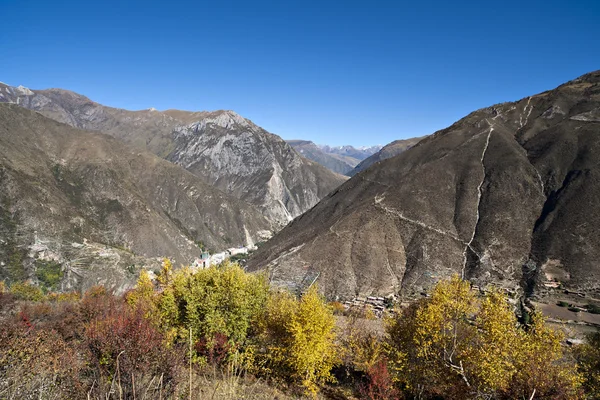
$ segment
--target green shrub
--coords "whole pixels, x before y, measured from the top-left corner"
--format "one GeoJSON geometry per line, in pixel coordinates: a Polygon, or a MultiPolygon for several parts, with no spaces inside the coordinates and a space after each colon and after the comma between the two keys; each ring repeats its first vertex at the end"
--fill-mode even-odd
{"type": "Polygon", "coordinates": [[[560,301],[556,304],[561,307],[569,307],[569,303],[568,303],[564,301],[560,301]]]}
{"type": "Polygon", "coordinates": [[[586,308],[587,308],[587,311],[593,314],[600,314],[600,306],[593,304],[588,304],[586,308]]]}
{"type": "Polygon", "coordinates": [[[35,261],[36,271],[36,276],[39,281],[40,285],[44,288],[48,290],[54,290],[58,289],[59,284],[63,277],[64,273],[63,273],[61,264],[56,262],[52,260],[42,260],[38,259],[35,261]]]}
{"type": "Polygon", "coordinates": [[[575,307],[568,307],[568,310],[573,312],[577,313],[581,311],[579,308],[575,307]]]}
{"type": "Polygon", "coordinates": [[[29,301],[43,301],[45,298],[44,294],[41,288],[30,283],[26,282],[18,282],[11,285],[10,291],[17,299],[29,301]]]}

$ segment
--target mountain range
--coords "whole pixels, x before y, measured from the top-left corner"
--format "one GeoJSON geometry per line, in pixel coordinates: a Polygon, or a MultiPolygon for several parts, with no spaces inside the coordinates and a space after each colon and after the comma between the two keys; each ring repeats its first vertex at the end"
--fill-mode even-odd
{"type": "Polygon", "coordinates": [[[347,178],[299,155],[286,142],[232,111],[196,112],[169,110],[162,112],[153,109],[132,111],[104,106],[76,93],[60,89],[37,90],[0,84],[0,177],[3,189],[0,195],[0,279],[12,281],[34,278],[39,268],[49,264],[58,265],[64,275],[61,284],[62,290],[81,289],[100,283],[121,292],[134,283],[140,268],[159,268],[162,257],[171,257],[178,265],[191,263],[205,249],[215,252],[229,248],[264,241],[295,217],[303,213],[347,178]]]}
{"type": "Polygon", "coordinates": [[[134,282],[139,268],[158,268],[162,256],[172,257],[178,264],[188,264],[206,248],[213,251],[267,240],[248,262],[249,270],[267,270],[274,284],[301,290],[316,281],[329,298],[395,294],[408,299],[419,297],[440,279],[457,274],[481,287],[495,285],[530,298],[545,297],[557,287],[594,298],[600,297],[600,241],[598,237],[600,185],[600,72],[596,71],[532,97],[476,110],[447,128],[428,136],[392,142],[383,148],[355,149],[350,146],[334,148],[296,140],[288,143],[232,111],[124,110],[101,105],[79,94],[60,89],[36,90],[0,84],[0,111],[0,279],[17,280],[36,277],[37,271],[53,262],[64,272],[61,289],[83,289],[99,282],[122,292],[134,282]]]}
{"type": "Polygon", "coordinates": [[[0,193],[0,258],[3,266],[0,270],[0,279],[17,280],[33,276],[37,265],[51,261],[60,264],[66,277],[63,283],[63,289],[84,288],[100,283],[119,289],[133,283],[141,266],[150,267],[160,265],[160,258],[168,256],[180,263],[189,263],[199,256],[203,247],[215,250],[262,240],[271,235],[271,224],[255,207],[222,192],[181,167],[106,135],[76,129],[12,104],[0,104],[0,178],[2,189],[0,193]]]}
{"type": "Polygon", "coordinates": [[[16,88],[0,83],[0,102],[9,102],[37,111],[52,119],[81,129],[105,133],[141,149],[146,150],[183,167],[207,183],[216,187],[233,196],[256,206],[277,230],[316,204],[319,199],[343,182],[346,178],[300,156],[281,138],[270,133],[232,111],[196,112],[176,110],[158,111],[154,109],[131,111],[104,106],[76,93],[61,89],[33,90],[20,86],[16,88]]]}
{"type": "Polygon", "coordinates": [[[346,146],[334,147],[319,145],[307,140],[288,140],[287,143],[291,145],[299,154],[326,167],[334,172],[344,175],[353,170],[361,161],[370,156],[380,149],[380,146],[374,146],[366,148],[357,149],[352,146],[346,146]]]}

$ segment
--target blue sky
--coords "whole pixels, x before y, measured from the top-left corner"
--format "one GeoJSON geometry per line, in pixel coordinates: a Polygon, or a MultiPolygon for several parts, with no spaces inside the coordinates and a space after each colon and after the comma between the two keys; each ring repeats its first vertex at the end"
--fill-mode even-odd
{"type": "Polygon", "coordinates": [[[127,109],[168,108],[195,110],[232,109],[281,137],[313,140],[318,143],[363,145],[384,144],[397,139],[427,134],[447,126],[475,109],[547,90],[587,72],[600,69],[600,0],[464,1],[309,1],[144,1],[0,0],[0,81],[37,89],[57,87],[73,90],[103,104],[127,109]]]}

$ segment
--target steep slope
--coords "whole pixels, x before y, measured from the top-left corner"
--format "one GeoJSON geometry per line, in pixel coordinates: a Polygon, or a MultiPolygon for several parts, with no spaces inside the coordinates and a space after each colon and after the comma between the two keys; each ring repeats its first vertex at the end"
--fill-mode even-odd
{"type": "Polygon", "coordinates": [[[35,276],[35,267],[41,262],[53,260],[59,263],[66,275],[63,288],[80,288],[99,283],[123,289],[136,278],[135,269],[142,265],[153,266],[161,263],[155,257],[174,257],[178,263],[188,264],[200,254],[199,243],[215,250],[262,240],[270,227],[268,221],[250,205],[226,195],[189,172],[150,153],[136,149],[108,136],[76,129],[15,105],[0,103],[0,178],[2,189],[0,195],[0,278],[19,279],[35,276]]]}
{"type": "Polygon", "coordinates": [[[295,149],[301,155],[319,164],[324,166],[334,172],[341,174],[345,174],[354,168],[359,161],[360,160],[345,156],[340,156],[336,154],[329,154],[325,152],[318,146],[311,141],[301,140],[287,140],[287,143],[295,149]]]}
{"type": "Polygon", "coordinates": [[[257,206],[276,227],[282,227],[294,217],[309,209],[321,198],[343,182],[345,178],[299,156],[279,137],[268,132],[232,111],[194,112],[171,110],[160,112],[153,109],[136,111],[131,111],[103,106],[81,95],[61,89],[33,90],[0,84],[0,102],[10,102],[39,112],[51,118],[78,128],[106,133],[179,164],[205,181],[241,199],[257,206]]]}
{"type": "Polygon", "coordinates": [[[415,145],[425,137],[416,137],[418,138],[413,138],[394,141],[385,146],[380,150],[362,161],[351,170],[346,173],[349,176],[353,176],[374,164],[381,161],[395,156],[407,150],[415,145]]]}
{"type": "Polygon", "coordinates": [[[511,103],[501,104],[474,112],[448,128],[437,132],[398,156],[385,160],[358,174],[325,198],[314,208],[295,220],[259,250],[250,263],[250,269],[268,268],[274,282],[290,287],[316,279],[329,296],[347,297],[362,294],[396,292],[406,297],[415,296],[441,278],[457,273],[481,285],[492,284],[541,296],[545,289],[544,280],[558,276],[564,288],[600,295],[600,160],[600,71],[586,75],[552,90],[511,103]]]}

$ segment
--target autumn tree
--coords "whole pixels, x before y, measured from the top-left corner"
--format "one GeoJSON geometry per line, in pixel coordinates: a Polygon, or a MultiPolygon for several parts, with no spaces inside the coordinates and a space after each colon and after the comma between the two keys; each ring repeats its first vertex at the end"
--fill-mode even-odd
{"type": "Polygon", "coordinates": [[[389,321],[387,328],[387,350],[391,370],[400,386],[408,392],[421,397],[468,398],[529,397],[533,394],[552,396],[556,398],[576,398],[580,378],[574,368],[574,364],[567,361],[560,345],[562,336],[545,325],[540,315],[534,313],[531,326],[527,329],[518,325],[516,316],[505,296],[493,288],[482,299],[467,282],[454,275],[451,279],[437,283],[430,297],[414,304],[389,321]]]}
{"type": "Polygon", "coordinates": [[[261,330],[261,344],[266,347],[267,353],[262,357],[258,357],[257,361],[260,365],[263,373],[274,375],[280,378],[301,383],[307,392],[314,395],[318,390],[318,385],[335,380],[330,371],[338,359],[338,352],[335,345],[334,319],[332,310],[318,292],[317,288],[313,285],[298,301],[288,292],[274,293],[270,298],[260,326],[261,330]]]}
{"type": "Polygon", "coordinates": [[[144,304],[152,303],[155,293],[154,286],[149,274],[146,270],[141,270],[140,275],[137,282],[136,287],[132,290],[126,295],[126,299],[129,304],[133,306],[144,304]]]}
{"type": "Polygon", "coordinates": [[[585,344],[579,346],[574,350],[578,361],[578,366],[581,373],[584,378],[583,386],[591,398],[600,398],[600,331],[589,335],[585,344]]]}
{"type": "Polygon", "coordinates": [[[535,311],[531,316],[531,322],[526,330],[520,330],[521,334],[517,348],[519,353],[516,359],[516,371],[505,398],[523,397],[528,398],[577,399],[581,398],[581,386],[584,378],[577,371],[575,363],[567,352],[563,344],[565,336],[563,332],[549,327],[541,313],[535,311]]]}
{"type": "Polygon", "coordinates": [[[244,341],[253,322],[262,311],[266,302],[268,294],[268,281],[263,275],[247,274],[238,264],[226,262],[219,266],[215,266],[192,273],[187,269],[181,269],[170,276],[170,281],[164,288],[157,302],[161,323],[166,328],[174,328],[182,338],[186,339],[190,328],[192,329],[194,341],[202,338],[211,340],[216,334],[224,335],[234,344],[240,344],[244,341]]]}

